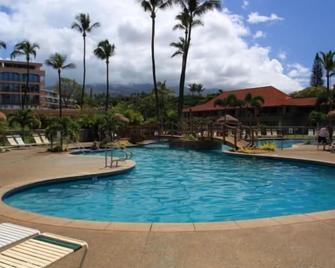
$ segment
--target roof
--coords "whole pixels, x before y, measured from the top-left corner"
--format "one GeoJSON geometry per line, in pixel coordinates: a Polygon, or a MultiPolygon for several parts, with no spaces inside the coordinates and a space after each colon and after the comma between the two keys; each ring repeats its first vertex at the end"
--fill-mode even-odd
{"type": "Polygon", "coordinates": [[[211,111],[217,111],[225,109],[219,106],[215,106],[215,101],[218,99],[223,99],[230,95],[230,94],[234,94],[237,98],[243,100],[248,93],[252,94],[254,96],[262,96],[265,102],[261,107],[267,107],[290,106],[314,106],[316,103],[316,98],[293,98],[281,91],[271,86],[265,86],[267,87],[262,87],[242,89],[229,91],[226,91],[222,93],[206,103],[197,105],[183,110],[188,113],[191,109],[192,112],[211,111]]]}

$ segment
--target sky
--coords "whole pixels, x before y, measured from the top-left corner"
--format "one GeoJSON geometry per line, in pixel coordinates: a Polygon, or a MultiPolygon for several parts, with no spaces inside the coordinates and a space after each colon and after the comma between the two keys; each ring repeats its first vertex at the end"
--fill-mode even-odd
{"type": "MultiPolygon", "coordinates": [[[[191,49],[188,62],[187,83],[202,83],[207,88],[219,88],[225,90],[261,86],[272,85],[286,92],[292,92],[308,86],[310,78],[310,71],[315,54],[319,51],[335,50],[334,38],[332,30],[335,1],[329,0],[299,0],[223,0],[223,10],[210,12],[203,17],[204,26],[196,28],[193,32],[191,49]]],[[[76,63],[77,69],[63,72],[65,77],[75,78],[79,83],[82,79],[82,36],[69,27],[78,13],[89,13],[93,22],[99,21],[102,27],[89,34],[87,42],[88,83],[105,83],[105,64],[92,54],[98,42],[107,38],[116,45],[116,54],[111,60],[110,80],[115,84],[133,84],[152,83],[150,50],[151,20],[149,14],[144,12],[136,0],[16,0],[0,0],[0,40],[7,42],[7,50],[0,50],[0,58],[8,59],[15,43],[27,39],[40,45],[36,61],[43,62],[54,52],[59,52],[68,56],[68,62],[76,63]]],[[[183,32],[173,31],[174,19],[180,10],[177,6],[165,11],[159,11],[157,15],[156,57],[158,81],[166,81],[169,86],[178,86],[181,64],[181,57],[170,58],[174,50],[169,44],[179,39],[183,32]]],[[[46,80],[49,85],[54,83],[56,78],[55,71],[45,66],[47,74],[46,80]]]]}

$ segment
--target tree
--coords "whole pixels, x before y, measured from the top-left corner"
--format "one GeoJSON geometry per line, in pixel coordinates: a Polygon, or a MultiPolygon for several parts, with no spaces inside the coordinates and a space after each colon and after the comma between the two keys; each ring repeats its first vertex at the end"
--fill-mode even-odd
{"type": "Polygon", "coordinates": [[[6,43],[0,40],[0,48],[6,49],[6,43]]]}
{"type": "Polygon", "coordinates": [[[52,55],[46,61],[45,63],[49,66],[58,71],[58,84],[59,104],[59,117],[62,118],[62,94],[61,71],[65,69],[70,69],[75,68],[75,65],[72,63],[66,64],[66,62],[67,56],[59,54],[60,53],[56,53],[52,55]]]}
{"type": "Polygon", "coordinates": [[[323,75],[324,75],[322,63],[321,59],[318,53],[317,53],[315,57],[313,66],[311,78],[311,82],[310,83],[311,87],[323,87],[324,85],[323,75]]]}
{"type": "MultiPolygon", "coordinates": [[[[249,92],[245,97],[244,102],[247,109],[249,109],[253,110],[253,114],[256,122],[257,122],[257,126],[259,124],[258,119],[258,114],[260,109],[264,103],[265,101],[263,97],[261,96],[252,96],[251,92],[250,94],[249,92]]],[[[251,123],[249,120],[249,125],[251,125],[251,123]]]]}
{"type": "Polygon", "coordinates": [[[26,71],[27,69],[26,78],[26,84],[24,90],[24,94],[21,98],[21,108],[24,109],[27,101],[27,94],[29,90],[29,85],[30,67],[30,63],[31,57],[32,55],[35,59],[36,58],[37,50],[41,47],[36,43],[30,43],[29,41],[25,40],[21,42],[16,44],[12,53],[11,54],[11,59],[15,58],[19,56],[25,56],[26,58],[26,71]]]}
{"type": "Polygon", "coordinates": [[[321,112],[316,111],[312,111],[309,115],[309,121],[313,124],[317,126],[318,129],[319,125],[325,123],[327,120],[327,115],[321,112]]]}
{"type": "Polygon", "coordinates": [[[109,105],[109,94],[110,96],[109,89],[109,68],[110,58],[115,55],[115,46],[113,43],[112,46],[108,40],[103,41],[99,42],[98,46],[94,51],[95,56],[102,60],[105,60],[106,64],[106,98],[105,111],[108,111],[109,105]]]}
{"type": "Polygon", "coordinates": [[[19,127],[22,133],[26,130],[30,131],[30,130],[39,128],[41,124],[40,120],[36,117],[32,110],[18,110],[18,111],[14,113],[9,115],[8,122],[10,127],[19,127]]]}
{"type": "Polygon", "coordinates": [[[84,46],[83,57],[83,80],[81,98],[81,102],[80,104],[82,110],[83,108],[86,83],[86,40],[87,34],[92,32],[95,28],[99,28],[101,26],[99,22],[91,23],[90,16],[91,15],[87,14],[80,13],[75,17],[75,21],[72,25],[71,28],[76,30],[80,33],[82,34],[84,46]]]}
{"type": "Polygon", "coordinates": [[[194,84],[190,84],[189,83],[188,88],[192,95],[198,94],[196,95],[201,95],[201,94],[205,89],[202,84],[192,83],[194,84]]]}
{"type": "MultiPolygon", "coordinates": [[[[74,104],[78,104],[80,103],[81,95],[81,85],[74,80],[68,78],[62,77],[61,79],[62,93],[62,99],[63,107],[70,107],[74,105],[74,104]]],[[[59,85],[58,81],[54,87],[54,92],[58,92],[59,85]]]]}
{"type": "Polygon", "coordinates": [[[63,117],[65,118],[54,118],[50,121],[49,125],[46,129],[46,134],[49,139],[50,139],[51,143],[51,149],[53,149],[53,147],[54,141],[57,135],[57,133],[60,133],[60,151],[64,151],[64,139],[68,139],[71,141],[76,141],[78,138],[80,129],[78,124],[74,121],[67,117],[63,117]]]}
{"type": "Polygon", "coordinates": [[[179,86],[179,94],[178,113],[178,117],[181,125],[182,118],[183,114],[183,110],[184,92],[186,76],[186,72],[188,56],[191,43],[192,31],[194,27],[200,25],[204,25],[200,19],[204,14],[213,9],[221,7],[221,0],[208,0],[204,1],[196,0],[173,0],[182,7],[182,13],[178,15],[176,19],[181,22],[175,26],[174,29],[181,29],[184,31],[185,39],[185,46],[183,54],[182,63],[182,67],[179,86]]]}
{"type": "Polygon", "coordinates": [[[150,14],[152,22],[151,46],[152,71],[153,76],[153,80],[155,97],[156,112],[158,120],[158,121],[162,120],[160,118],[159,99],[157,85],[156,71],[155,54],[155,32],[157,11],[160,9],[163,10],[172,5],[172,0],[139,0],[140,3],[145,12],[147,12],[150,14]]]}
{"type": "Polygon", "coordinates": [[[235,95],[234,94],[230,94],[225,98],[216,100],[214,105],[216,106],[220,106],[224,108],[224,113],[225,119],[227,114],[227,109],[230,108],[235,107],[237,102],[237,99],[235,95]]]}
{"type": "MultiPolygon", "coordinates": [[[[329,94],[330,92],[330,83],[331,77],[335,75],[335,63],[334,59],[335,55],[335,51],[329,51],[328,53],[320,52],[321,56],[320,60],[326,72],[327,86],[327,90],[329,94]]],[[[334,102],[334,95],[332,99],[332,102],[334,102]]],[[[331,109],[331,104],[330,107],[331,109]]]]}

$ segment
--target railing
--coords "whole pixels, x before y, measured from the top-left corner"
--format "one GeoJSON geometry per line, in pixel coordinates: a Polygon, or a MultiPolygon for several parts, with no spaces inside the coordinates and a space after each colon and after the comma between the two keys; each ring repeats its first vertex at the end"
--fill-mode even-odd
{"type": "Polygon", "coordinates": [[[109,167],[112,168],[114,167],[114,163],[115,163],[115,167],[117,167],[119,166],[119,162],[123,162],[129,160],[133,157],[133,153],[123,148],[121,151],[124,155],[123,157],[119,157],[115,158],[113,156],[113,149],[116,149],[112,147],[110,147],[105,150],[105,168],[109,167]]]}

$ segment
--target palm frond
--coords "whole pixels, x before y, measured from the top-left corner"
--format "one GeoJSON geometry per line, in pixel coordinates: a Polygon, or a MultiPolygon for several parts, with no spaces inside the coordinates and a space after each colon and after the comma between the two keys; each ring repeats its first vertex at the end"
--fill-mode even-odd
{"type": "Polygon", "coordinates": [[[83,33],[83,29],[82,28],[78,23],[74,22],[71,26],[71,28],[76,30],[81,33],[83,33]]]}
{"type": "Polygon", "coordinates": [[[2,48],[6,49],[6,43],[2,41],[0,41],[0,48],[2,48]]]}

